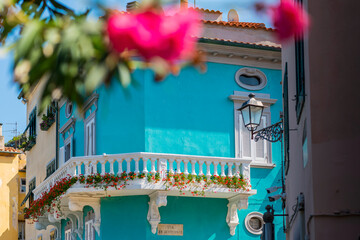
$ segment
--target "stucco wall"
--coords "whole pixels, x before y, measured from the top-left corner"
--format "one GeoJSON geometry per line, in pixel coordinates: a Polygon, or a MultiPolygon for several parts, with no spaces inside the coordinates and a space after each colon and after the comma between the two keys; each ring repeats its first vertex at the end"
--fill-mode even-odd
{"type": "MultiPolygon", "coordinates": [[[[39,114],[39,104],[41,89],[44,83],[42,81],[34,90],[28,99],[27,106],[27,113],[26,117],[27,119],[27,124],[29,120],[29,115],[34,108],[37,107],[36,124],[36,143],[31,150],[27,152],[27,173],[26,177],[27,187],[27,193],[29,190],[29,182],[36,176],[36,187],[45,179],[46,175],[46,167],[49,162],[55,158],[56,140],[56,131],[55,123],[46,131],[42,131],[40,128],[41,119],[43,113],[39,114]]],[[[27,219],[26,224],[26,238],[32,240],[36,239],[37,235],[40,234],[46,235],[49,232],[41,231],[36,231],[33,224],[31,224],[27,219]]],[[[26,206],[29,207],[29,201],[27,201],[26,206]]]]}
{"type": "Polygon", "coordinates": [[[0,217],[0,240],[17,239],[18,235],[18,222],[19,200],[22,196],[19,196],[19,176],[18,172],[19,168],[19,158],[18,154],[0,153],[0,217]]]}

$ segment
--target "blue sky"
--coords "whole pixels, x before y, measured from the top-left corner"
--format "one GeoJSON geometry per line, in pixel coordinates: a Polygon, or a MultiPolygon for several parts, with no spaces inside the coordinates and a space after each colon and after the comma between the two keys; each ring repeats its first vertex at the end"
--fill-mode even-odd
{"type": "MultiPolygon", "coordinates": [[[[17,99],[19,92],[17,85],[13,81],[11,68],[12,64],[11,55],[5,54],[0,50],[0,123],[3,123],[3,134],[5,137],[5,142],[11,139],[15,134],[13,131],[15,127],[14,123],[18,122],[18,132],[22,133],[26,126],[26,106],[21,101],[17,99]]],[[[227,20],[227,14],[230,9],[235,9],[238,13],[240,21],[249,22],[262,22],[271,27],[269,20],[264,16],[260,15],[255,12],[253,6],[255,2],[260,2],[256,0],[195,0],[196,7],[223,11],[223,20],[227,20]]],[[[70,7],[81,12],[86,10],[94,0],[61,0],[70,7]]],[[[126,3],[133,0],[106,0],[107,6],[122,10],[126,9],[126,3]]],[[[278,2],[278,0],[264,0],[261,2],[265,2],[271,4],[278,2]]],[[[194,6],[194,0],[188,0],[190,6],[194,6]]]]}

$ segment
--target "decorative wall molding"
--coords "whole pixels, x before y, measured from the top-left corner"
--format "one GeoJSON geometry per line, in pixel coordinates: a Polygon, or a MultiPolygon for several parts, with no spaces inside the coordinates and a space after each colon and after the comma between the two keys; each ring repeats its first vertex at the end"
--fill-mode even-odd
{"type": "Polygon", "coordinates": [[[281,70],[281,51],[274,51],[262,49],[255,49],[243,47],[233,46],[228,46],[217,44],[201,43],[200,41],[199,45],[203,52],[207,53],[207,61],[210,62],[244,66],[265,68],[281,70]],[[258,59],[261,58],[261,61],[258,59]]]}
{"type": "Polygon", "coordinates": [[[69,210],[75,212],[82,212],[84,207],[85,206],[89,206],[93,208],[95,215],[93,226],[99,237],[100,235],[101,213],[100,212],[100,198],[85,197],[81,197],[69,196],[69,210]]]}
{"type": "Polygon", "coordinates": [[[167,205],[167,195],[166,191],[157,191],[149,195],[150,199],[149,204],[149,208],[147,218],[151,226],[151,230],[153,234],[156,234],[158,224],[160,223],[160,215],[158,207],[165,206],[167,205]]]}
{"type": "Polygon", "coordinates": [[[90,95],[84,104],[83,111],[84,115],[88,109],[89,109],[94,103],[95,107],[94,113],[96,111],[98,106],[98,102],[99,94],[95,93],[94,92],[91,96],[90,95]]]}
{"type": "Polygon", "coordinates": [[[226,221],[230,229],[230,233],[232,236],[235,235],[235,231],[237,226],[239,223],[239,219],[237,210],[246,209],[248,208],[248,198],[243,196],[236,196],[227,200],[229,201],[229,202],[227,206],[228,207],[228,211],[226,219],[226,221]]]}
{"type": "Polygon", "coordinates": [[[59,130],[59,133],[63,134],[68,131],[72,126],[73,130],[74,132],[75,130],[75,124],[76,120],[75,117],[71,117],[59,130]]]}

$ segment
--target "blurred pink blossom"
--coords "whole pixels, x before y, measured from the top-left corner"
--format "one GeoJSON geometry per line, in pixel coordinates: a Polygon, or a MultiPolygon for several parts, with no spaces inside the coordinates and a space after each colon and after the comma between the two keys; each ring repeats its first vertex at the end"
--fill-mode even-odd
{"type": "Polygon", "coordinates": [[[277,38],[281,41],[287,40],[294,36],[303,34],[309,26],[309,19],[308,15],[302,8],[299,4],[295,3],[291,0],[281,0],[279,5],[275,6],[271,8],[271,15],[273,24],[276,29],[277,38]]]}
{"type": "Polygon", "coordinates": [[[156,57],[160,57],[173,64],[176,60],[182,60],[191,57],[195,50],[196,46],[196,38],[193,37],[198,35],[201,29],[200,18],[198,13],[191,9],[181,10],[171,16],[152,9],[149,9],[143,12],[127,14],[125,13],[116,13],[110,16],[107,26],[107,31],[111,44],[116,51],[120,53],[126,49],[131,50],[135,49],[147,62],[156,57]]]}

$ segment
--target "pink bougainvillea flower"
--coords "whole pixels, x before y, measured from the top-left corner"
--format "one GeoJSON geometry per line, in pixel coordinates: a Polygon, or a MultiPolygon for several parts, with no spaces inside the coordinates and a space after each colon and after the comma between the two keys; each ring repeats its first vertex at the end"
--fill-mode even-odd
{"type": "Polygon", "coordinates": [[[271,8],[271,15],[273,24],[276,29],[276,33],[277,37],[280,41],[285,41],[295,36],[303,34],[309,26],[309,19],[308,15],[302,8],[299,4],[295,3],[291,0],[281,0],[279,5],[271,8]]]}
{"type": "Polygon", "coordinates": [[[166,15],[162,12],[154,9],[148,9],[143,12],[127,14],[121,13],[114,14],[108,19],[107,30],[111,44],[116,51],[120,53],[126,49],[130,50],[135,49],[146,61],[150,61],[156,57],[160,57],[172,64],[176,61],[186,59],[190,57],[194,53],[196,45],[196,39],[194,37],[200,33],[201,27],[198,13],[193,10],[181,10],[173,15],[166,15]]]}
{"type": "Polygon", "coordinates": [[[134,34],[136,30],[136,20],[134,15],[130,14],[125,14],[117,12],[117,13],[110,16],[107,22],[107,32],[111,43],[113,48],[118,52],[122,52],[125,50],[132,50],[137,48],[134,42],[135,35],[134,34]]]}

